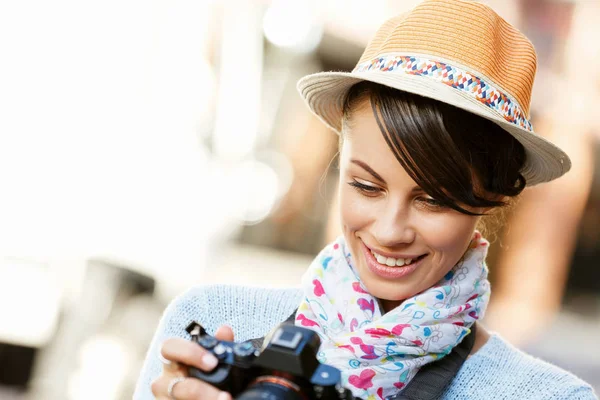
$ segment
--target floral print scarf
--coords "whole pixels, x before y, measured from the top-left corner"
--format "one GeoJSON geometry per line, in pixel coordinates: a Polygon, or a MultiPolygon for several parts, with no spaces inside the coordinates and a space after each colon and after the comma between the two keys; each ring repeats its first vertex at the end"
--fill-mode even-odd
{"type": "Polygon", "coordinates": [[[302,278],[302,286],[305,297],[296,314],[295,324],[317,331],[322,340],[318,355],[319,361],[334,366],[342,371],[344,386],[350,389],[356,397],[373,400],[386,398],[395,395],[406,386],[422,366],[445,356],[470,333],[470,326],[483,316],[489,301],[490,287],[485,259],[489,245],[479,232],[475,232],[471,245],[461,260],[434,286],[404,301],[396,308],[383,315],[377,299],[369,294],[361,282],[357,272],[352,264],[352,258],[342,236],[320,252],[302,278]]]}

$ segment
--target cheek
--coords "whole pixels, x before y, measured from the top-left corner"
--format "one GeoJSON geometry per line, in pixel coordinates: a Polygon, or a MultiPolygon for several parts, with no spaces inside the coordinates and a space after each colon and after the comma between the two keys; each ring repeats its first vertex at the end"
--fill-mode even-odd
{"type": "Polygon", "coordinates": [[[459,258],[470,241],[476,226],[479,217],[450,213],[452,214],[442,214],[422,219],[420,233],[426,242],[428,246],[444,258],[459,258]]]}
{"type": "Polygon", "coordinates": [[[347,187],[341,186],[339,195],[341,224],[345,230],[354,231],[366,226],[372,218],[370,214],[373,212],[372,205],[370,207],[369,205],[364,197],[358,194],[354,189],[350,187],[344,182],[340,182],[340,185],[343,185],[347,187]]]}

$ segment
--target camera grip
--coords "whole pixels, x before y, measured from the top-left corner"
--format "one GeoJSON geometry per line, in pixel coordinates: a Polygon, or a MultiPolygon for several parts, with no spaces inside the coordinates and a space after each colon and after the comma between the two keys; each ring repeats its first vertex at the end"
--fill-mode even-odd
{"type": "Polygon", "coordinates": [[[232,365],[219,363],[215,369],[209,372],[203,371],[197,368],[193,367],[188,367],[188,374],[189,376],[206,382],[222,390],[226,390],[230,389],[230,383],[231,371],[232,365]]]}

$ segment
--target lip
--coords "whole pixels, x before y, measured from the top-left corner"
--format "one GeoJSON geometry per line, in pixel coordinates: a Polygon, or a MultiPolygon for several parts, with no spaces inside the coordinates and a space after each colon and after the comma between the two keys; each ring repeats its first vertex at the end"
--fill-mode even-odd
{"type": "MultiPolygon", "coordinates": [[[[400,279],[412,273],[420,266],[427,255],[419,260],[410,264],[409,266],[405,266],[399,267],[400,266],[392,267],[384,266],[378,263],[372,254],[370,249],[364,242],[360,241],[362,245],[363,251],[366,261],[367,266],[371,272],[381,277],[388,279],[400,279]]],[[[375,252],[387,257],[395,257],[392,255],[390,256],[386,256],[387,253],[380,253],[376,251],[375,252]]],[[[415,259],[420,256],[414,256],[415,259]]],[[[404,257],[396,257],[400,259],[404,257]]],[[[405,258],[411,258],[410,256],[405,258]]]]}
{"type": "Polygon", "coordinates": [[[370,251],[373,251],[378,254],[386,257],[390,257],[398,259],[398,258],[407,259],[414,259],[424,255],[423,254],[415,255],[398,254],[394,254],[386,252],[373,249],[368,246],[363,242],[362,242],[365,247],[370,251]]]}

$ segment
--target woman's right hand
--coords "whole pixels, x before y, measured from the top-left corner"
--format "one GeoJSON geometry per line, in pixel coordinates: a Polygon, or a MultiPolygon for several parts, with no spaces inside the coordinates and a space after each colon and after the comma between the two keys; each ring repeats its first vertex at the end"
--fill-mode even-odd
{"type": "MultiPolygon", "coordinates": [[[[180,338],[170,338],[165,341],[160,350],[163,359],[163,373],[152,382],[151,389],[157,400],[211,400],[231,400],[232,398],[230,394],[198,379],[188,377],[186,366],[192,366],[208,372],[215,368],[218,362],[215,356],[194,342],[180,338]],[[171,385],[171,393],[168,392],[171,385]]],[[[215,337],[220,340],[230,341],[234,340],[233,332],[229,326],[221,326],[216,332],[215,337]]]]}

